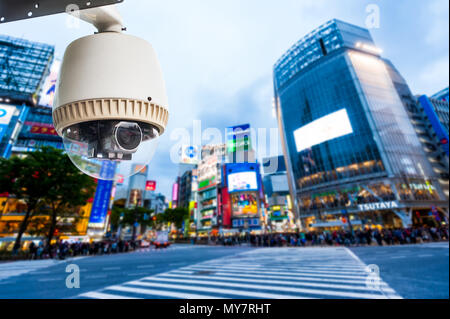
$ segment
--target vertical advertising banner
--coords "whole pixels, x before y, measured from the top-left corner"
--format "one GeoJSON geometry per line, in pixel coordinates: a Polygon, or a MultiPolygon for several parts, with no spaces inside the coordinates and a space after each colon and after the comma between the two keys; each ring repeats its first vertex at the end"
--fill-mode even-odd
{"type": "Polygon", "coordinates": [[[116,167],[116,163],[112,162],[103,162],[101,167],[100,176],[106,180],[98,180],[97,187],[93,203],[89,221],[90,226],[102,228],[105,222],[111,198],[114,181],[113,179],[115,174],[116,167]]]}
{"type": "Polygon", "coordinates": [[[52,107],[53,105],[54,98],[56,89],[56,85],[61,65],[61,61],[57,60],[55,60],[51,67],[49,76],[46,79],[43,86],[42,91],[39,102],[39,105],[47,107],[52,107]]]}
{"type": "Polygon", "coordinates": [[[7,105],[0,104],[0,141],[1,141],[6,132],[7,129],[16,109],[15,107],[7,105]]]}

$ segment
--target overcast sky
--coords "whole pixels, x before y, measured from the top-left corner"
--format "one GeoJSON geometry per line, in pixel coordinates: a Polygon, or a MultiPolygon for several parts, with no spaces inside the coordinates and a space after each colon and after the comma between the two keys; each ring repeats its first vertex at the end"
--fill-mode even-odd
{"type": "MultiPolygon", "coordinates": [[[[157,51],[164,74],[170,105],[170,119],[168,128],[150,165],[149,179],[158,180],[158,191],[169,195],[178,170],[177,165],[170,162],[169,151],[176,141],[171,140],[171,135],[177,127],[192,130],[193,120],[202,120],[202,128],[216,127],[223,131],[228,126],[246,123],[258,128],[276,128],[276,123],[272,115],[272,66],[281,55],[299,39],[328,20],[335,18],[364,27],[367,16],[366,9],[369,4],[377,4],[380,9],[380,28],[370,30],[377,45],[384,50],[383,55],[391,60],[406,79],[414,93],[432,94],[449,85],[449,0],[370,0],[148,0],[127,0],[118,6],[124,18],[128,33],[147,39],[157,51]]],[[[57,56],[61,57],[68,44],[75,39],[93,32],[94,28],[82,22],[79,28],[67,28],[65,14],[0,25],[0,33],[55,45],[57,56]]]]}

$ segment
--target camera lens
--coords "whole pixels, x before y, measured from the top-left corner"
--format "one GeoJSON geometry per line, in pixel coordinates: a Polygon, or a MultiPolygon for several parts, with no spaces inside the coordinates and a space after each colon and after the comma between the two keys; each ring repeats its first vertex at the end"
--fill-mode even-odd
{"type": "Polygon", "coordinates": [[[115,134],[114,134],[116,141],[117,145],[121,148],[126,151],[132,151],[138,148],[142,140],[142,132],[140,126],[136,123],[124,122],[120,122],[122,123],[117,124],[115,128],[115,134]]]}

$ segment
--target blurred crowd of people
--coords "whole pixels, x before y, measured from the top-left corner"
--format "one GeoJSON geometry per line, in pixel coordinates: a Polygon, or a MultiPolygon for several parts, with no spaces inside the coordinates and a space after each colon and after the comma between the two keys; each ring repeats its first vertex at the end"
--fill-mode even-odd
{"type": "Polygon", "coordinates": [[[381,246],[385,245],[410,244],[443,241],[449,241],[449,231],[448,226],[442,226],[440,227],[415,227],[400,229],[386,229],[380,230],[376,229],[358,230],[352,232],[348,230],[334,231],[289,233],[283,234],[247,235],[243,236],[237,235],[229,237],[220,236],[211,238],[210,243],[217,245],[231,246],[245,244],[249,244],[256,247],[281,247],[288,246],[292,247],[319,246],[356,246],[377,245],[381,246]]]}
{"type": "MultiPolygon", "coordinates": [[[[319,246],[337,246],[398,245],[445,241],[449,241],[449,230],[447,225],[439,227],[415,227],[400,229],[375,229],[357,230],[353,232],[346,230],[337,231],[309,232],[275,234],[253,235],[248,234],[229,236],[215,236],[208,238],[190,240],[192,244],[208,244],[228,246],[244,245],[250,245],[254,247],[296,247],[319,246]]],[[[123,253],[134,251],[141,247],[141,241],[109,240],[89,243],[60,241],[47,247],[43,241],[38,244],[31,242],[27,249],[29,259],[64,259],[70,257],[100,255],[123,253]]]]}
{"type": "Polygon", "coordinates": [[[111,240],[104,240],[106,241],[101,241],[89,243],[83,242],[76,242],[70,243],[66,241],[59,241],[46,247],[45,243],[41,240],[37,245],[33,242],[31,242],[28,247],[28,259],[64,259],[70,257],[100,255],[120,253],[124,253],[136,250],[140,246],[139,241],[129,241],[119,240],[115,241],[111,240]]]}

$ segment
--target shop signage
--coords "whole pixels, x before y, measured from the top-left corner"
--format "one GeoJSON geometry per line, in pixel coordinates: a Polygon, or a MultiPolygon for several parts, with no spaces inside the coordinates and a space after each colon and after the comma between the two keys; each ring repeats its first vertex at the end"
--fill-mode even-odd
{"type": "Polygon", "coordinates": [[[359,212],[360,211],[366,211],[381,210],[385,210],[399,208],[399,206],[398,202],[394,201],[389,201],[391,202],[384,202],[374,203],[362,204],[358,205],[359,212]]]}

